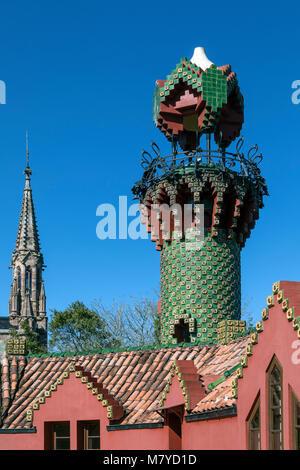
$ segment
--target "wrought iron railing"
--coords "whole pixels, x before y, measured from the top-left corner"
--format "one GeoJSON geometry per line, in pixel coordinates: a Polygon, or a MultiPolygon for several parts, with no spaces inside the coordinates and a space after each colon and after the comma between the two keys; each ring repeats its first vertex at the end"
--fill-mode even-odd
{"type": "Polygon", "coordinates": [[[148,151],[143,150],[141,164],[144,172],[141,180],[135,183],[132,189],[135,198],[142,198],[149,187],[159,181],[162,177],[167,178],[173,178],[183,170],[197,174],[205,166],[211,165],[222,172],[233,171],[245,178],[250,178],[261,193],[261,195],[268,195],[268,192],[265,180],[261,175],[259,165],[263,159],[262,154],[258,154],[258,149],[257,145],[252,146],[247,153],[246,157],[241,151],[245,139],[241,136],[236,145],[236,153],[229,152],[219,146],[215,149],[211,149],[210,138],[208,138],[206,148],[199,147],[193,150],[178,152],[177,145],[173,145],[172,153],[162,157],[157,143],[153,142],[150,144],[155,155],[151,155],[148,151]]]}

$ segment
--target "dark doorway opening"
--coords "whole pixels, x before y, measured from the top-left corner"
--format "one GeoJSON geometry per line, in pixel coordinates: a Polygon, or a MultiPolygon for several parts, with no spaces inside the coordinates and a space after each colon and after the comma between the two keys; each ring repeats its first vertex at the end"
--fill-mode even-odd
{"type": "Polygon", "coordinates": [[[182,425],[184,409],[183,405],[181,405],[176,407],[166,410],[166,420],[165,418],[166,423],[169,428],[169,450],[182,450],[182,425]]]}

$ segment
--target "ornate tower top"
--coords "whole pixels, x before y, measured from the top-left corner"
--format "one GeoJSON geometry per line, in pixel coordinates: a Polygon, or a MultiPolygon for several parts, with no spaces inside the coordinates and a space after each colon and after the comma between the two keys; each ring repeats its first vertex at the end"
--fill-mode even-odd
{"type": "Polygon", "coordinates": [[[217,66],[207,58],[203,47],[197,47],[191,59],[182,58],[165,80],[156,80],[154,97],[153,116],[155,124],[166,136],[170,142],[178,142],[183,150],[195,149],[199,142],[199,137],[205,133],[214,134],[215,140],[223,148],[227,147],[240,133],[244,118],[244,100],[240,91],[236,75],[231,69],[231,65],[217,66]]]}
{"type": "Polygon", "coordinates": [[[161,340],[162,344],[195,343],[224,343],[245,333],[246,326],[241,317],[241,282],[240,253],[251,233],[263,204],[263,197],[268,194],[266,183],[258,167],[263,155],[257,153],[257,145],[253,146],[245,156],[241,151],[243,143],[242,137],[237,141],[235,154],[227,148],[240,134],[244,118],[244,101],[240,91],[236,75],[229,65],[217,66],[208,59],[203,48],[197,47],[190,61],[184,57],[164,80],[156,80],[153,111],[154,122],[172,144],[172,153],[163,157],[157,144],[152,143],[153,155],[146,151],[142,151],[143,178],[132,187],[133,195],[140,200],[142,220],[161,254],[161,340]]]}

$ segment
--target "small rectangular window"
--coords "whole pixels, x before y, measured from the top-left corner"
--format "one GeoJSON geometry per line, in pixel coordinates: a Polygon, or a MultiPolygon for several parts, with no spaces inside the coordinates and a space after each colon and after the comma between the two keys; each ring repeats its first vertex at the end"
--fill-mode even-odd
{"type": "MultiPolygon", "coordinates": [[[[51,423],[45,423],[45,435],[48,435],[47,440],[49,440],[51,450],[70,450],[70,422],[53,422],[51,423]]],[[[49,448],[47,444],[46,448],[49,448]]]]}
{"type": "Polygon", "coordinates": [[[99,419],[94,421],[78,422],[77,430],[78,434],[78,450],[100,450],[100,423],[99,419]]]}

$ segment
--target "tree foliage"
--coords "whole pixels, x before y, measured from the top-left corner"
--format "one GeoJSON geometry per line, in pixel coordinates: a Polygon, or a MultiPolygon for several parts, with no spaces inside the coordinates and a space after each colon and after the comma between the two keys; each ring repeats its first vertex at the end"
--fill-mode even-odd
{"type": "Polygon", "coordinates": [[[77,352],[110,347],[119,345],[112,336],[108,328],[107,321],[100,316],[97,312],[86,307],[83,302],[77,300],[70,305],[63,311],[53,310],[53,315],[49,324],[49,334],[50,332],[49,349],[61,352],[68,352],[72,351],[77,352]]]}

